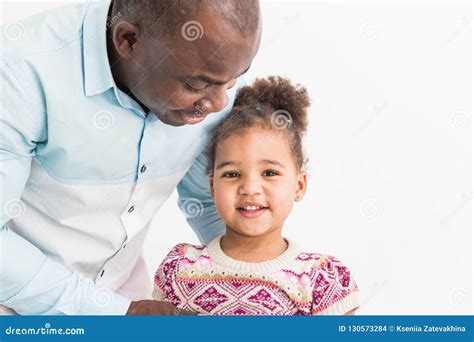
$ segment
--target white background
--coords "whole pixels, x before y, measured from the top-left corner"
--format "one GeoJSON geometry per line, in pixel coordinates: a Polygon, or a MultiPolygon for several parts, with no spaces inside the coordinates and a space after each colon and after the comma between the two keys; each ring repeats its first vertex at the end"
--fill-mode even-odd
{"type": "MultiPolygon", "coordinates": [[[[296,206],[285,225],[284,234],[310,250],[333,255],[344,261],[354,273],[361,289],[362,306],[358,314],[472,314],[473,261],[472,256],[472,141],[472,10],[470,4],[395,3],[285,2],[263,1],[264,28],[261,48],[248,74],[248,79],[274,74],[285,75],[307,87],[313,101],[310,111],[310,127],[306,141],[307,154],[310,160],[310,177],[308,193],[303,201],[296,206]]],[[[151,275],[170,248],[180,242],[199,243],[177,207],[175,192],[154,219],[145,247],[145,254],[151,275]]],[[[72,1],[52,2],[3,2],[1,23],[5,23],[72,1]]]]}

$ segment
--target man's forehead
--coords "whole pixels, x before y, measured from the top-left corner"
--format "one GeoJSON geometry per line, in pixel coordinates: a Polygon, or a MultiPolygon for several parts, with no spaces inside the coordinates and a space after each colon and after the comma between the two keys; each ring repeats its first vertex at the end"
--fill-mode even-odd
{"type": "Polygon", "coordinates": [[[217,79],[225,79],[229,77],[233,78],[247,71],[250,65],[254,55],[253,46],[247,42],[239,42],[227,43],[223,42],[221,47],[214,44],[206,45],[206,41],[193,44],[175,44],[169,51],[169,57],[177,72],[192,75],[206,75],[210,77],[215,74],[217,79]]]}
{"type": "Polygon", "coordinates": [[[176,57],[188,66],[195,68],[202,65],[207,68],[219,66],[219,62],[234,58],[234,63],[239,59],[245,59],[245,57],[253,55],[253,51],[260,34],[259,29],[253,34],[245,36],[229,23],[229,20],[217,14],[210,8],[204,7],[198,14],[194,20],[186,22],[182,27],[180,31],[175,33],[169,41],[170,48],[174,51],[176,57]]]}

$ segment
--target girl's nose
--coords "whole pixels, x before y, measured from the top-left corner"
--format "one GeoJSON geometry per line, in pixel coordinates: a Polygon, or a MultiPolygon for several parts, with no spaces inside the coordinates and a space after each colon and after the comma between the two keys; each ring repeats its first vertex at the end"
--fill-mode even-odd
{"type": "Polygon", "coordinates": [[[239,194],[249,196],[261,194],[262,190],[261,188],[261,184],[258,178],[256,177],[247,177],[243,178],[241,183],[239,187],[239,194]]]}

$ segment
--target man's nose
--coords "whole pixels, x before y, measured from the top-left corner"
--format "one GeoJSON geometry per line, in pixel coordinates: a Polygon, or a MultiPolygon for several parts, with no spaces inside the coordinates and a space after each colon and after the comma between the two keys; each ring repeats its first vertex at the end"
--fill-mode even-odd
{"type": "Polygon", "coordinates": [[[209,97],[209,99],[212,105],[212,112],[219,112],[221,111],[227,106],[228,102],[228,96],[226,91],[226,87],[223,86],[219,86],[209,97]]]}

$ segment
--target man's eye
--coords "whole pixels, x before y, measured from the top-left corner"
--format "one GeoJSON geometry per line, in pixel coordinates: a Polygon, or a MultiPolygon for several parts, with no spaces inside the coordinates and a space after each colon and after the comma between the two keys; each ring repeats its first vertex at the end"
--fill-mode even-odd
{"type": "Polygon", "coordinates": [[[225,172],[223,175],[224,178],[234,178],[239,176],[240,175],[236,172],[225,172]]]}
{"type": "Polygon", "coordinates": [[[228,90],[233,88],[236,84],[237,83],[237,79],[234,79],[227,87],[228,90]]]}
{"type": "Polygon", "coordinates": [[[280,174],[276,171],[272,170],[267,170],[265,171],[264,171],[263,175],[267,177],[271,177],[279,175],[280,174]]]}
{"type": "Polygon", "coordinates": [[[208,87],[206,86],[208,85],[202,85],[198,86],[196,85],[192,85],[188,83],[184,83],[185,87],[189,90],[191,91],[198,92],[203,90],[208,87]]]}

